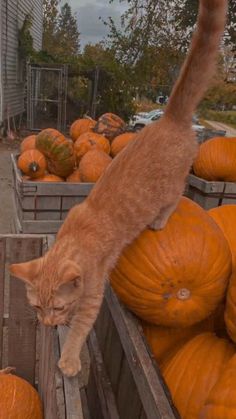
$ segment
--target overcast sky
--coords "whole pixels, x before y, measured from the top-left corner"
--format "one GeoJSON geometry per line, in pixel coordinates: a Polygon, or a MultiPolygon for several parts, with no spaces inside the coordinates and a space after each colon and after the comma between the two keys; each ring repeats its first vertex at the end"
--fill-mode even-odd
{"type": "MultiPolygon", "coordinates": [[[[118,0],[114,0],[114,4],[109,4],[109,0],[66,0],[71,5],[73,12],[77,13],[78,24],[79,30],[81,34],[81,46],[83,46],[87,43],[95,43],[103,39],[106,34],[107,29],[99,18],[100,16],[104,19],[110,16],[118,23],[120,20],[120,16],[124,8],[124,4],[120,4],[118,0]]],[[[64,1],[62,4],[66,2],[64,1]]]]}

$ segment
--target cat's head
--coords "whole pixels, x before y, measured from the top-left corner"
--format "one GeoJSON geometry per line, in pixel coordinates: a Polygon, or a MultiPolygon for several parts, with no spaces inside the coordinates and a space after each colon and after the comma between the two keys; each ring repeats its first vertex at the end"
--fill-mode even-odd
{"type": "Polygon", "coordinates": [[[29,302],[37,311],[37,315],[39,320],[46,325],[51,326],[62,324],[68,324],[72,317],[78,306],[78,302],[83,292],[83,284],[81,272],[79,265],[74,261],[66,259],[57,260],[55,264],[43,257],[28,262],[10,265],[9,269],[11,274],[15,277],[20,279],[25,283],[29,302]]]}

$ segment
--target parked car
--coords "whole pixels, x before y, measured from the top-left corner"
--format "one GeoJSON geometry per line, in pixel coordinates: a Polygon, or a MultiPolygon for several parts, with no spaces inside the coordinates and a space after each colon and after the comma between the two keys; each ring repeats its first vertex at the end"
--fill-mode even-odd
{"type": "Polygon", "coordinates": [[[137,131],[141,129],[145,126],[159,119],[163,114],[164,113],[163,110],[157,109],[155,110],[153,110],[147,113],[140,113],[135,115],[130,119],[129,124],[129,125],[133,127],[135,131],[137,131]]]}
{"type": "MultiPolygon", "coordinates": [[[[132,117],[129,123],[129,124],[136,132],[153,122],[161,118],[161,117],[164,113],[164,111],[160,109],[156,109],[156,110],[151,111],[146,114],[143,115],[137,114],[132,117]]],[[[192,121],[192,127],[196,132],[200,132],[204,130],[205,128],[204,126],[200,124],[198,120],[196,115],[194,115],[192,121]]]]}

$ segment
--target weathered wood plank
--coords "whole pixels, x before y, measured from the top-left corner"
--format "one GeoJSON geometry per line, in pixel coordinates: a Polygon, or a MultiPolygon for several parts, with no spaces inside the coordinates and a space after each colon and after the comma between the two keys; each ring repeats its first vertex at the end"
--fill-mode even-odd
{"type": "Polygon", "coordinates": [[[159,370],[153,361],[144,338],[141,334],[136,321],[132,314],[125,310],[116,297],[110,286],[108,286],[106,290],[105,297],[121,340],[132,375],[146,414],[148,419],[160,419],[167,418],[169,419],[180,418],[171,400],[169,392],[159,371],[159,370]]]}
{"type": "Polygon", "coordinates": [[[117,409],[115,399],[110,382],[105,369],[101,353],[98,344],[95,332],[92,330],[88,338],[88,345],[90,356],[90,370],[92,370],[95,380],[97,390],[100,402],[102,415],[103,419],[119,419],[119,415],[117,409]]]}
{"type": "Polygon", "coordinates": [[[114,394],[116,394],[119,383],[120,373],[122,362],[124,355],[124,351],[117,331],[113,320],[109,310],[107,304],[106,300],[104,299],[100,312],[94,327],[103,359],[106,370],[111,383],[114,394]]]}
{"type": "Polygon", "coordinates": [[[5,272],[5,268],[6,248],[6,239],[2,238],[0,238],[0,369],[2,365],[2,361],[3,341],[3,329],[4,309],[4,288],[5,272]]]}
{"type": "Polygon", "coordinates": [[[83,386],[80,390],[81,399],[83,411],[84,419],[91,419],[90,412],[89,410],[87,397],[85,388],[83,386]]]}
{"type": "MultiPolygon", "coordinates": [[[[66,419],[84,419],[83,413],[80,392],[78,377],[74,377],[70,378],[63,376],[64,388],[65,395],[66,413],[66,419]]],[[[60,353],[65,341],[68,330],[67,327],[58,326],[58,331],[60,347],[60,353]]]]}
{"type": "MultiPolygon", "coordinates": [[[[9,318],[8,347],[8,364],[17,368],[15,372],[33,384],[35,380],[35,362],[36,340],[36,327],[35,314],[27,301],[25,288],[24,284],[20,280],[10,277],[10,295],[9,318]],[[19,352],[21,355],[19,358],[19,352]]],[[[25,238],[20,236],[13,236],[8,238],[7,243],[9,247],[9,263],[15,263],[24,262],[41,256],[42,252],[42,238],[38,237],[25,238]]]]}
{"type": "Polygon", "coordinates": [[[62,383],[56,383],[56,375],[55,377],[56,368],[56,364],[58,360],[56,354],[55,349],[58,342],[56,342],[57,338],[55,329],[47,327],[40,325],[40,346],[39,369],[39,393],[43,402],[44,410],[44,419],[66,419],[65,412],[61,403],[58,403],[58,395],[62,390],[62,383]],[[56,389],[56,384],[58,386],[56,389]]]}
{"type": "Polygon", "coordinates": [[[90,368],[88,383],[86,387],[86,394],[89,408],[90,418],[91,419],[104,419],[102,413],[101,406],[97,389],[97,386],[94,374],[92,369],[90,368]]]}
{"type": "Polygon", "coordinates": [[[126,357],[123,357],[123,361],[122,363],[117,391],[117,406],[120,414],[120,418],[124,419],[137,418],[139,417],[143,409],[140,397],[139,395],[127,360],[126,357]]]}
{"type": "Polygon", "coordinates": [[[192,186],[205,193],[222,193],[224,190],[224,183],[226,182],[214,181],[207,181],[192,174],[189,174],[188,179],[188,184],[192,186]]]}

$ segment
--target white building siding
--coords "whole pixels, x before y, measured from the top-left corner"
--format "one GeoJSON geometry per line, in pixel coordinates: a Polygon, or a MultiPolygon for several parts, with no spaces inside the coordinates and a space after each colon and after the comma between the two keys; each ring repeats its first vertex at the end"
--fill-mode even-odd
{"type": "Polygon", "coordinates": [[[42,45],[43,5],[43,0],[0,0],[1,8],[1,65],[3,92],[3,110],[2,108],[3,119],[20,114],[24,111],[25,107],[24,98],[25,100],[25,82],[21,76],[21,70],[18,52],[18,33],[24,21],[26,15],[30,14],[33,18],[31,34],[32,34],[35,49],[40,50],[42,45]]]}

